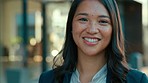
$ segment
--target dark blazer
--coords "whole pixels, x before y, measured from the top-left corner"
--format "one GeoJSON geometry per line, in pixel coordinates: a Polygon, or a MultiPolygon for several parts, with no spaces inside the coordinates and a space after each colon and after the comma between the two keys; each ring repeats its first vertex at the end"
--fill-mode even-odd
{"type": "MultiPolygon", "coordinates": [[[[129,71],[126,78],[127,79],[127,83],[148,83],[148,77],[146,76],[147,75],[137,70],[134,70],[132,69],[130,70],[129,71]]],[[[39,83],[54,83],[54,74],[53,70],[52,70],[42,73],[39,79],[39,83]]],[[[63,83],[70,83],[70,81],[72,73],[66,73],[64,77],[63,83]]],[[[110,83],[110,72],[109,74],[108,72],[107,77],[106,83],[110,83]]]]}

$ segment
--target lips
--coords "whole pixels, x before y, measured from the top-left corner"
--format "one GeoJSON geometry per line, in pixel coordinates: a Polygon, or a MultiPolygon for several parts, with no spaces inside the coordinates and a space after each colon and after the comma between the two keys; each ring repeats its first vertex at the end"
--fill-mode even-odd
{"type": "Polygon", "coordinates": [[[98,41],[98,39],[90,38],[89,38],[85,38],[83,39],[89,42],[93,42],[91,43],[96,42],[98,41]]]}
{"type": "Polygon", "coordinates": [[[92,46],[92,45],[96,45],[98,42],[98,41],[102,40],[100,38],[92,37],[83,37],[85,43],[92,46]]]}

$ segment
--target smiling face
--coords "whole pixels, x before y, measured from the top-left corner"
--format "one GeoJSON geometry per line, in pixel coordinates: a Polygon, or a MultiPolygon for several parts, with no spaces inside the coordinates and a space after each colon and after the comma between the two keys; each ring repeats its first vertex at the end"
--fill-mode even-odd
{"type": "Polygon", "coordinates": [[[90,56],[100,55],[105,54],[105,49],[109,44],[111,39],[112,29],[110,17],[105,7],[97,0],[85,0],[81,2],[76,11],[73,19],[72,26],[72,32],[73,38],[78,48],[78,57],[81,53],[82,54],[90,56]]]}

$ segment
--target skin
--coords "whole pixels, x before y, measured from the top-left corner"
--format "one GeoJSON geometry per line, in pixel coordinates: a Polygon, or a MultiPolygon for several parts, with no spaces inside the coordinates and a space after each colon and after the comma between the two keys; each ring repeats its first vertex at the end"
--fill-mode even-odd
{"type": "Polygon", "coordinates": [[[106,64],[105,51],[106,48],[109,44],[111,39],[112,29],[110,17],[105,7],[97,0],[84,0],[78,7],[75,14],[73,19],[72,30],[72,34],[75,42],[78,48],[78,61],[77,68],[80,74],[80,78],[81,83],[89,83],[94,75],[101,69],[104,64],[106,64]]]}

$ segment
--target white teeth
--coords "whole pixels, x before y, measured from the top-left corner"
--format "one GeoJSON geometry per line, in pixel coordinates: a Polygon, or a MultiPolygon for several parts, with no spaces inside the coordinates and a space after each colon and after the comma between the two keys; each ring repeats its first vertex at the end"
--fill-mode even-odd
{"type": "Polygon", "coordinates": [[[86,41],[91,42],[97,42],[98,40],[99,39],[94,39],[88,38],[84,38],[86,41]]]}

